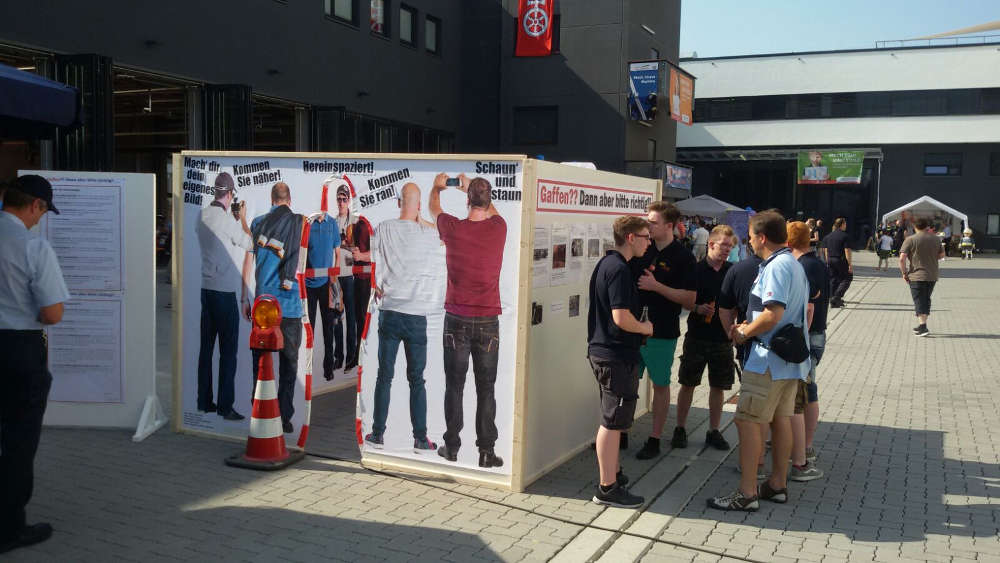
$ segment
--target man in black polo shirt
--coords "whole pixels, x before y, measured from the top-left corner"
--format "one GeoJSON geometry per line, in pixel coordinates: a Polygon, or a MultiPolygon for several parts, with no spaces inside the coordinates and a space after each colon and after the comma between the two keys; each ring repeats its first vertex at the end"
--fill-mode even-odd
{"type": "Polygon", "coordinates": [[[846,221],[842,216],[834,220],[833,231],[822,239],[827,262],[829,266],[832,288],[832,295],[830,301],[830,307],[844,307],[843,298],[853,279],[853,271],[851,250],[849,237],[846,232],[846,221]]]}
{"type": "MultiPolygon", "coordinates": [[[[629,262],[639,287],[641,304],[648,307],[649,319],[654,325],[654,333],[640,350],[644,366],[653,384],[653,417],[651,434],[644,446],[635,456],[639,459],[650,459],[660,454],[660,439],[668,414],[670,399],[670,376],[677,340],[680,335],[679,317],[682,308],[693,310],[695,301],[694,256],[674,236],[674,227],[680,219],[679,210],[671,203],[656,200],[647,207],[650,234],[652,242],[644,254],[638,255],[629,262]]],[[[671,444],[675,447],[686,447],[686,435],[682,428],[679,434],[676,430],[671,444]]]]}
{"type": "Polygon", "coordinates": [[[735,378],[732,347],[726,325],[721,324],[720,316],[716,314],[723,281],[732,264],[726,260],[732,247],[733,231],[728,225],[718,225],[711,231],[708,241],[706,258],[697,264],[694,271],[697,287],[695,309],[688,315],[685,339],[678,377],[681,387],[677,399],[677,427],[674,434],[683,433],[686,441],[685,423],[692,402],[694,390],[701,383],[703,373],[707,365],[710,388],[709,396],[710,428],[706,436],[706,443],[717,449],[727,450],[731,447],[719,430],[725,391],[732,388],[735,378]]]}
{"type": "Polygon", "coordinates": [[[644,219],[637,217],[620,217],[614,223],[613,232],[616,248],[608,252],[597,265],[591,277],[589,291],[590,302],[588,316],[588,357],[599,386],[602,420],[596,435],[596,450],[599,466],[599,486],[592,500],[596,503],[625,508],[635,508],[643,505],[644,499],[629,492],[626,488],[628,481],[619,466],[619,447],[621,431],[630,429],[632,423],[638,395],[640,357],[639,350],[643,335],[653,335],[653,326],[649,321],[640,322],[640,305],[634,280],[627,261],[636,255],[642,255],[650,244],[649,226],[644,219]]]}

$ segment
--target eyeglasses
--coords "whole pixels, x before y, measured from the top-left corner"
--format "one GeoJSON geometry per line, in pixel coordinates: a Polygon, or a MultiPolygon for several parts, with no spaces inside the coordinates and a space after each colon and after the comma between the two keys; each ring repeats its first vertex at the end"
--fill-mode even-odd
{"type": "Polygon", "coordinates": [[[339,196],[336,198],[338,202],[345,202],[349,201],[349,198],[347,197],[343,197],[339,196]]]}

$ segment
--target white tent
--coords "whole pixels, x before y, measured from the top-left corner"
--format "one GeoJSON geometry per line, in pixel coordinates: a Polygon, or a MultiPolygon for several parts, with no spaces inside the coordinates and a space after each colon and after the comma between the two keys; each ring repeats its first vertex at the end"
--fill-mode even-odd
{"type": "Polygon", "coordinates": [[[694,216],[709,216],[717,218],[723,218],[728,211],[745,211],[741,208],[720,200],[708,195],[701,195],[676,202],[675,205],[683,215],[694,216]]]}
{"type": "Polygon", "coordinates": [[[963,226],[969,226],[967,215],[948,206],[928,196],[923,196],[883,215],[882,223],[894,222],[904,211],[908,211],[915,217],[926,217],[934,223],[950,224],[954,235],[962,232],[963,226]]]}

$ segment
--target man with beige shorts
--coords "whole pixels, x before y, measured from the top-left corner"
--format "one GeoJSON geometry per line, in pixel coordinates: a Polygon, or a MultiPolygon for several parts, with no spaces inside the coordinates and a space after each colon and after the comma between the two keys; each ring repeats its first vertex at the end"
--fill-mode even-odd
{"type": "Polygon", "coordinates": [[[771,349],[772,337],[785,326],[791,324],[803,331],[803,341],[808,342],[807,323],[808,282],[803,268],[785,245],[787,234],[784,218],[778,213],[764,212],[751,217],[749,224],[750,243],[754,251],[763,261],[751,292],[746,321],[730,330],[735,345],[752,342],[744,367],[736,420],[740,442],[740,464],[742,473],[739,488],[730,494],[707,499],[708,507],[731,511],[758,511],[760,499],[784,504],[788,498],[786,484],[792,441],[790,418],[793,413],[798,382],[806,378],[810,364],[808,360],[800,363],[786,362],[771,349]],[[767,480],[758,487],[756,479],[758,462],[763,446],[761,424],[771,423],[773,471],[767,480]]]}

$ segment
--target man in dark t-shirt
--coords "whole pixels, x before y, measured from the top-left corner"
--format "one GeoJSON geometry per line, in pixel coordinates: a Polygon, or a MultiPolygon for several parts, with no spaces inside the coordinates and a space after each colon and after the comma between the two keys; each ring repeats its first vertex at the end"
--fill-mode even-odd
{"type": "Polygon", "coordinates": [[[459,176],[459,189],[467,194],[468,218],[461,220],[442,211],[440,193],[447,188],[448,174],[442,173],[435,177],[429,200],[429,209],[446,250],[447,285],[443,334],[444,364],[446,383],[444,406],[446,423],[445,444],[438,449],[439,456],[455,463],[461,443],[460,433],[464,425],[463,397],[470,356],[472,357],[477,396],[475,423],[480,467],[488,468],[501,467],[504,461],[494,453],[497,440],[495,386],[499,353],[499,316],[501,312],[499,293],[499,281],[506,238],[506,224],[491,201],[492,185],[483,178],[468,179],[464,174],[459,176]]]}
{"type": "MultiPolygon", "coordinates": [[[[752,252],[750,255],[733,266],[727,271],[722,284],[717,303],[719,320],[728,333],[731,333],[731,328],[746,321],[746,312],[749,306],[749,298],[753,283],[759,273],[759,269],[762,259],[752,252]]],[[[745,359],[749,345],[737,346],[737,358],[742,366],[745,359]]]]}
{"type": "Polygon", "coordinates": [[[589,289],[590,304],[588,314],[588,357],[599,386],[602,422],[598,429],[595,443],[599,466],[599,486],[593,499],[595,503],[625,508],[637,508],[643,504],[644,498],[631,494],[627,489],[628,479],[621,470],[619,462],[619,448],[621,432],[631,427],[637,400],[641,359],[639,351],[643,335],[652,335],[655,327],[648,321],[638,321],[641,309],[633,276],[627,264],[629,259],[644,252],[649,244],[650,231],[647,221],[637,217],[621,217],[614,222],[613,232],[616,248],[601,259],[591,277],[589,289]]]}
{"type": "MultiPolygon", "coordinates": [[[[694,274],[694,256],[674,236],[674,227],[680,219],[679,210],[671,203],[656,201],[647,207],[647,217],[652,242],[643,254],[635,257],[630,262],[634,277],[638,282],[640,301],[647,309],[655,332],[640,350],[644,366],[653,384],[653,397],[652,404],[653,418],[650,436],[636,455],[637,459],[650,459],[660,454],[660,439],[668,414],[670,399],[670,375],[680,330],[679,319],[682,308],[690,310],[694,307],[695,289],[694,274]]],[[[671,444],[676,447],[686,447],[686,435],[675,432],[671,444]]]]}
{"type": "Polygon", "coordinates": [[[824,250],[831,277],[832,291],[830,302],[830,307],[844,307],[843,298],[853,279],[853,270],[850,239],[846,232],[846,221],[842,216],[835,220],[832,232],[823,239],[824,250]]]}
{"type": "Polygon", "coordinates": [[[677,399],[677,428],[674,433],[682,432],[686,435],[685,425],[695,389],[701,382],[704,369],[708,368],[710,389],[709,394],[710,428],[706,436],[706,443],[719,450],[727,450],[731,447],[719,430],[725,391],[732,388],[735,377],[732,348],[729,336],[716,313],[722,285],[727,272],[733,265],[726,260],[732,247],[733,231],[727,224],[714,227],[708,239],[707,257],[696,265],[695,272],[697,291],[695,308],[689,315],[678,377],[681,387],[677,399]]]}

